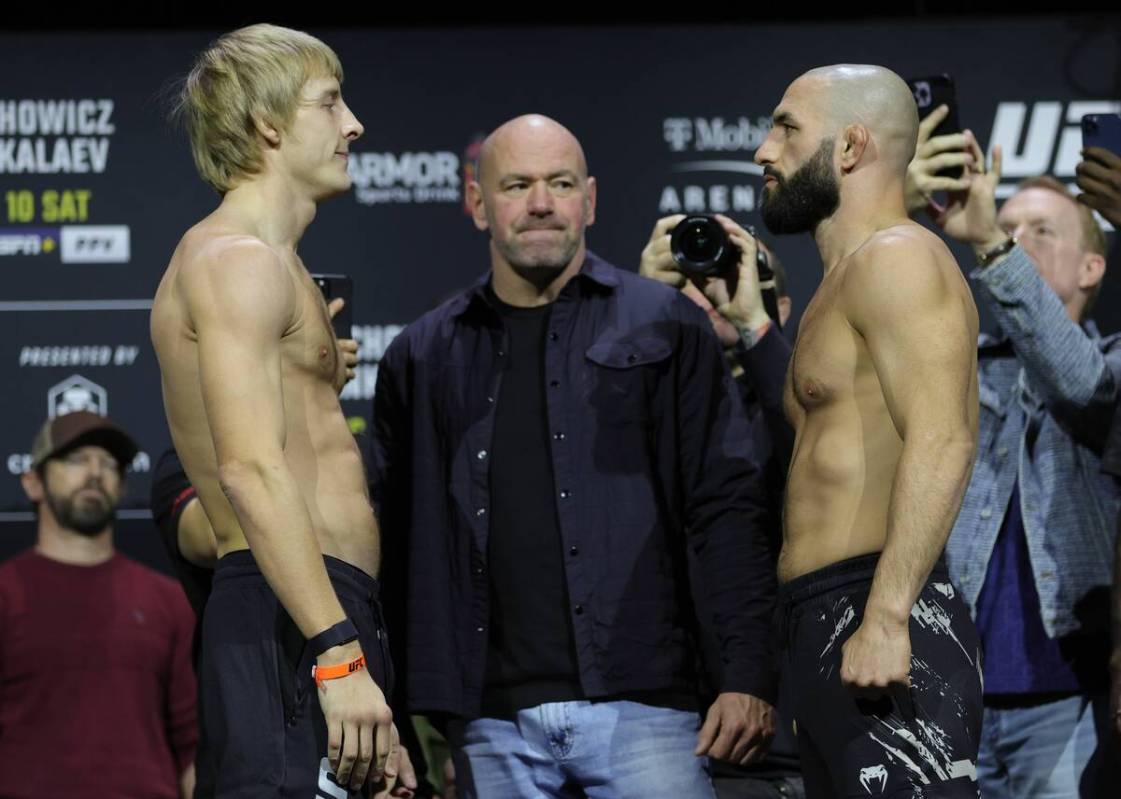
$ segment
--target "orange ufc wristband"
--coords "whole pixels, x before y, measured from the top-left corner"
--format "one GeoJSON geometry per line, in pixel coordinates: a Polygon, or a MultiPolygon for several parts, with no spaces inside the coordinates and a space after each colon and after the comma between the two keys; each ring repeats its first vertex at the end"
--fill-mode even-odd
{"type": "Polygon", "coordinates": [[[364,654],[351,662],[328,666],[324,666],[312,665],[312,675],[317,687],[321,687],[324,681],[342,678],[365,668],[366,662],[364,654]]]}

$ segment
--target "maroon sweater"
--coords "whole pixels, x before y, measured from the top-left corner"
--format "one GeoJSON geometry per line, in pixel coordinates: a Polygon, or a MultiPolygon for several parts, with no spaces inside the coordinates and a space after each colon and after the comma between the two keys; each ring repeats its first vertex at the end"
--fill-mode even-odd
{"type": "Polygon", "coordinates": [[[140,797],[178,797],[178,776],[193,760],[196,741],[196,685],[190,659],[194,618],[181,589],[175,582],[121,555],[95,567],[61,564],[29,550],[0,565],[0,796],[10,799],[45,797],[108,799],[140,797]]]}

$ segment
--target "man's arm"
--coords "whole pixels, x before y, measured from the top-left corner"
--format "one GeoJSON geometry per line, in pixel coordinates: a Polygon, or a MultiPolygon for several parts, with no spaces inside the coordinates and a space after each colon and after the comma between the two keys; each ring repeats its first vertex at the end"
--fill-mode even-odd
{"type": "Polygon", "coordinates": [[[1098,451],[1108,431],[1121,373],[1121,350],[1108,356],[1102,352],[1099,344],[1068,316],[1059,298],[1041,278],[1028,255],[1017,246],[1002,260],[973,274],[974,280],[1002,330],[1010,339],[1017,356],[1028,377],[1028,384],[1040,397],[1054,415],[1066,423],[1079,442],[1098,451]]]}
{"type": "Polygon", "coordinates": [[[770,643],[776,580],[765,526],[768,516],[761,472],[751,459],[748,426],[718,342],[704,314],[697,308],[683,302],[682,338],[677,379],[681,430],[680,472],[686,494],[685,523],[704,581],[705,607],[710,610],[723,661],[723,683],[698,735],[697,753],[739,763],[759,758],[773,734],[774,663],[770,643]]]}
{"type": "MultiPolygon", "coordinates": [[[[240,239],[215,247],[215,251],[183,274],[188,311],[197,335],[202,396],[216,454],[220,484],[231,505],[264,577],[303,635],[309,639],[346,618],[329,580],[309,515],[284,454],[286,429],[281,372],[281,339],[293,320],[298,291],[285,267],[271,250],[255,240],[240,239]]],[[[355,788],[365,779],[375,744],[379,772],[389,751],[391,716],[382,694],[364,669],[332,682],[319,695],[328,726],[328,755],[342,785],[354,778],[355,788]]],[[[318,657],[319,666],[347,663],[363,655],[357,640],[328,649],[318,657]]]]}
{"type": "MultiPolygon", "coordinates": [[[[1019,246],[1003,258],[972,274],[980,294],[1005,334],[1009,337],[1033,387],[1054,414],[1062,419],[1085,445],[1097,448],[1106,435],[1117,384],[1121,376],[1121,357],[1108,364],[1097,345],[1068,315],[1058,297],[1039,275],[1035,265],[1019,246]]],[[[984,170],[984,155],[971,133],[965,141],[971,156],[967,166],[970,171],[967,188],[949,193],[946,205],[930,209],[935,222],[951,238],[970,245],[977,254],[990,251],[1009,237],[998,224],[995,192],[1001,178],[1002,154],[1000,146],[994,147],[991,167],[984,170]]]]}
{"type": "Polygon", "coordinates": [[[394,664],[394,693],[390,700],[399,733],[400,751],[408,761],[408,769],[401,772],[402,782],[419,797],[433,796],[434,789],[427,779],[428,765],[407,705],[408,673],[404,648],[407,621],[408,573],[408,511],[410,500],[408,449],[410,426],[408,393],[405,383],[408,338],[402,335],[391,342],[379,364],[372,416],[371,457],[369,480],[370,496],[379,520],[382,537],[382,601],[391,657],[394,664]]]}
{"type": "Polygon", "coordinates": [[[844,647],[841,680],[860,688],[880,689],[909,682],[910,652],[908,625],[911,610],[947,540],[969,480],[976,443],[977,420],[976,357],[977,315],[952,258],[942,245],[899,233],[886,238],[851,266],[842,291],[849,321],[865,342],[892,422],[903,443],[891,490],[886,541],[875,572],[862,623],[844,647]]]}

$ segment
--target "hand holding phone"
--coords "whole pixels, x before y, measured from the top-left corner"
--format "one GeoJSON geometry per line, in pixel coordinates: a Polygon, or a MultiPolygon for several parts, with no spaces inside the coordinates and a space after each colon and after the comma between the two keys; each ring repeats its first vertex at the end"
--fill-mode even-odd
{"type": "Polygon", "coordinates": [[[1076,168],[1076,182],[1083,193],[1078,196],[1078,201],[1097,212],[1116,228],[1121,228],[1121,114],[1093,114],[1082,117],[1083,159],[1076,168]]]}
{"type": "Polygon", "coordinates": [[[333,299],[342,299],[344,303],[343,307],[331,320],[337,339],[351,339],[353,322],[353,282],[349,276],[340,274],[312,273],[311,277],[323,294],[325,300],[329,305],[333,299]]]}
{"type": "MultiPolygon", "coordinates": [[[[958,118],[955,88],[953,78],[947,74],[908,79],[907,82],[912,91],[921,121],[929,118],[932,113],[944,106],[947,110],[941,120],[927,136],[931,140],[946,136],[960,135],[962,131],[958,118]]],[[[947,164],[936,172],[936,176],[946,178],[961,178],[965,167],[961,164],[947,164]]],[[[960,151],[964,146],[957,146],[960,151]]]]}

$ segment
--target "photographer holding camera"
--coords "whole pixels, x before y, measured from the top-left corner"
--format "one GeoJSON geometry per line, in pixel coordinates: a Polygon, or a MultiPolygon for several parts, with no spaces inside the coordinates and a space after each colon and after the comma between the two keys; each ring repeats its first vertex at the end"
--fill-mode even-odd
{"type": "MultiPolygon", "coordinates": [[[[782,542],[782,497],[793,444],[793,431],[782,413],[782,391],[792,347],[780,331],[792,312],[783,267],[765,245],[729,218],[674,215],[659,219],[641,256],[640,274],[678,288],[707,314],[729,360],[750,424],[748,435],[752,452],[763,472],[772,560],[777,558],[782,542]]],[[[783,713],[782,691],[776,711],[776,735],[766,756],[758,762],[744,765],[716,761],[713,765],[713,781],[719,799],[797,799],[805,795],[800,772],[797,749],[789,714],[783,713]]],[[[713,641],[711,613],[699,592],[694,591],[706,672],[712,684],[719,685],[721,664],[713,641]]]]}

